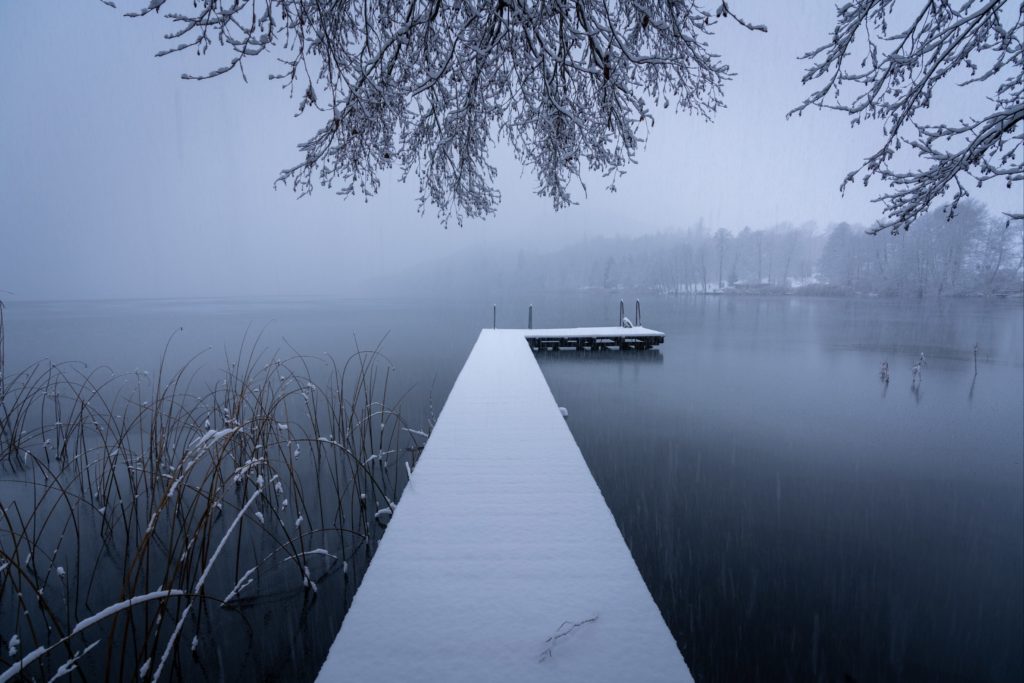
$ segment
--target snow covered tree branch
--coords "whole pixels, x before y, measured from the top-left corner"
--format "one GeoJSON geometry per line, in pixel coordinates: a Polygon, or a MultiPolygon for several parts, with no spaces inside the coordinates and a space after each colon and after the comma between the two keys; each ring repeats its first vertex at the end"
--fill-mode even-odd
{"type": "Polygon", "coordinates": [[[573,203],[570,187],[588,169],[609,179],[611,190],[654,125],[653,109],[670,107],[709,119],[718,108],[729,69],[709,48],[706,40],[716,22],[729,18],[751,30],[766,30],[736,17],[725,2],[710,12],[697,0],[554,0],[540,3],[521,0],[385,0],[369,3],[346,0],[252,0],[218,1],[153,0],[133,17],[161,11],[175,26],[167,37],[176,44],[159,55],[194,50],[203,55],[214,45],[227,51],[227,60],[206,75],[185,75],[200,80],[243,69],[250,60],[273,53],[281,67],[271,78],[282,78],[293,93],[302,92],[298,111],[317,110],[323,117],[323,126],[300,147],[303,157],[277,179],[304,195],[320,184],[344,195],[373,195],[379,190],[382,172],[397,167],[403,180],[413,173],[418,178],[420,210],[433,203],[443,219],[492,215],[500,199],[489,154],[496,141],[506,141],[537,179],[537,194],[550,198],[556,210],[573,203]]]}
{"type": "Polygon", "coordinates": [[[875,199],[883,205],[883,217],[869,232],[908,230],[914,220],[926,213],[933,202],[952,190],[952,199],[946,207],[947,217],[952,217],[971,184],[979,186],[988,181],[1004,182],[1009,188],[1024,181],[1024,157],[1022,153],[1024,109],[1024,3],[1016,7],[1008,0],[962,0],[958,7],[945,0],[928,0],[903,29],[890,26],[895,8],[907,4],[891,0],[853,0],[837,7],[837,23],[830,42],[802,56],[813,64],[805,71],[804,83],[819,82],[822,86],[789,114],[800,114],[810,106],[847,112],[853,125],[872,119],[883,122],[883,144],[843,180],[842,189],[860,175],[865,186],[873,175],[888,183],[888,190],[875,199]],[[985,88],[990,114],[955,122],[923,123],[917,120],[919,110],[928,108],[939,83],[956,80],[958,85],[985,88]],[[904,170],[893,167],[890,162],[903,145],[909,145],[927,165],[924,169],[904,170]],[[863,58],[853,55],[859,40],[863,58]]]}

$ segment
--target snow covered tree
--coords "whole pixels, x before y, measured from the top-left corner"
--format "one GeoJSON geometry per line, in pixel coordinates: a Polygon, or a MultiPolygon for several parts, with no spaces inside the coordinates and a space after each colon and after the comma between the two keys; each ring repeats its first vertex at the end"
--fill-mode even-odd
{"type": "Polygon", "coordinates": [[[889,186],[876,200],[883,205],[883,217],[868,232],[907,230],[937,200],[953,192],[945,214],[951,219],[971,184],[1003,181],[1009,188],[1024,181],[1024,4],[1007,0],[939,0],[917,4],[894,0],[852,0],[837,7],[837,23],[829,42],[803,56],[812,62],[803,79],[805,83],[820,82],[822,86],[789,114],[800,113],[812,106],[848,113],[853,126],[872,119],[883,123],[883,144],[843,180],[843,189],[859,175],[865,184],[876,175],[889,186]],[[987,100],[987,114],[954,122],[924,122],[918,119],[920,111],[928,108],[938,85],[953,82],[965,87],[964,94],[980,102],[987,100]],[[906,144],[927,164],[924,168],[907,170],[891,163],[904,161],[897,153],[906,144]],[[914,12],[903,21],[898,12],[914,12]]]}
{"type": "Polygon", "coordinates": [[[948,219],[941,208],[935,208],[919,218],[911,231],[899,234],[898,239],[878,241],[866,236],[862,227],[840,223],[831,230],[820,257],[819,273],[829,283],[852,291],[890,296],[921,297],[976,295],[1006,295],[1020,293],[1024,282],[1023,221],[991,216],[983,205],[972,198],[963,201],[952,220],[948,219]]]}
{"type": "MultiPolygon", "coordinates": [[[[537,180],[537,194],[550,198],[556,209],[572,204],[571,186],[588,170],[605,176],[612,190],[655,124],[654,111],[668,107],[710,119],[720,106],[729,68],[709,49],[708,38],[717,22],[730,18],[749,29],[766,30],[736,16],[725,1],[712,10],[701,0],[555,0],[529,3],[518,0],[332,0],[151,0],[132,16],[161,12],[174,25],[168,37],[175,45],[159,54],[221,49],[219,66],[207,74],[185,76],[200,79],[245,70],[252,60],[273,55],[277,77],[299,98],[298,112],[317,111],[324,124],[300,148],[303,156],[277,179],[305,195],[319,184],[344,195],[376,193],[388,168],[418,179],[420,208],[433,203],[444,220],[493,214],[500,199],[489,154],[497,141],[505,141],[537,180]]],[[[903,231],[951,191],[950,217],[972,183],[1024,181],[1024,5],[1010,0],[937,0],[915,8],[905,0],[850,0],[838,8],[836,25],[829,42],[803,56],[811,62],[803,81],[821,86],[790,114],[814,107],[845,111],[854,125],[871,119],[883,123],[883,143],[842,184],[879,176],[890,188],[879,196],[884,216],[870,231],[903,231]],[[977,101],[988,101],[988,115],[956,121],[919,121],[940,83],[958,81],[977,101]],[[905,170],[903,146],[928,163],[924,168],[905,170]]]]}
{"type": "Polygon", "coordinates": [[[975,267],[977,275],[977,291],[987,295],[1010,292],[1019,293],[1021,289],[1021,271],[1024,266],[1024,250],[1018,247],[1024,220],[1006,221],[991,218],[979,230],[976,251],[975,267]]]}
{"type": "Polygon", "coordinates": [[[731,18],[751,30],[765,30],[735,16],[725,2],[710,11],[698,0],[560,0],[530,3],[513,0],[334,0],[328,3],[317,0],[152,0],[132,17],[160,11],[175,25],[168,38],[177,44],[161,54],[219,48],[227,52],[220,66],[206,75],[185,77],[208,78],[244,68],[255,58],[272,54],[281,66],[274,75],[300,96],[299,112],[316,110],[324,125],[300,147],[304,157],[278,177],[304,195],[317,184],[335,189],[341,195],[376,193],[384,170],[397,167],[403,180],[413,173],[418,178],[420,207],[433,203],[443,218],[493,214],[500,199],[489,155],[495,141],[506,141],[537,180],[537,194],[551,198],[556,209],[571,204],[570,186],[587,168],[608,178],[612,189],[653,125],[655,109],[672,108],[708,118],[718,109],[729,70],[709,48],[706,39],[715,23],[731,18]]]}
{"type": "Polygon", "coordinates": [[[724,265],[726,249],[731,239],[729,232],[722,228],[719,228],[714,235],[715,249],[718,260],[718,287],[720,291],[724,286],[724,265]]]}

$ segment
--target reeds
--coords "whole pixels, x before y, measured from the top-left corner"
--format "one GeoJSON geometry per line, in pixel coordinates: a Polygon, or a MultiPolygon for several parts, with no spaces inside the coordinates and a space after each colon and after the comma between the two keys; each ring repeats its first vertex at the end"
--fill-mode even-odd
{"type": "MultiPolygon", "coordinates": [[[[197,391],[197,358],[177,369],[125,375],[75,364],[40,363],[5,377],[0,384],[0,682],[21,674],[44,680],[72,671],[88,679],[196,679],[230,670],[232,653],[222,645],[248,609],[270,596],[311,602],[325,578],[341,575],[345,584],[357,584],[419,453],[418,430],[407,428],[388,396],[390,365],[377,349],[358,352],[340,367],[332,359],[294,354],[283,360],[244,344],[213,385],[197,391]],[[217,665],[203,661],[206,652],[216,652],[217,665]]],[[[329,609],[344,610],[344,601],[328,596],[329,609]]],[[[284,636],[273,627],[255,639],[284,636]]]]}

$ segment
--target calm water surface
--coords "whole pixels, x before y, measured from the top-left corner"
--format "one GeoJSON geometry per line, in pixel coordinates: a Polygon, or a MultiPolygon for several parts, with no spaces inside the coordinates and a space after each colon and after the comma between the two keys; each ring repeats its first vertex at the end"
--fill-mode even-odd
{"type": "Polygon", "coordinates": [[[698,681],[1009,681],[1022,679],[1022,599],[1024,376],[1021,308],[959,301],[928,305],[875,301],[719,298],[651,301],[644,321],[668,333],[667,343],[647,363],[612,357],[543,354],[539,360],[558,402],[569,409],[569,424],[655,597],[698,681]],[[927,363],[919,390],[912,391],[912,366],[922,351],[927,363]],[[886,388],[877,372],[883,359],[889,362],[892,380],[886,388]],[[979,343],[978,373],[974,377],[973,344],[979,343]]]}
{"type": "MultiPolygon", "coordinates": [[[[539,354],[539,362],[635,558],[698,681],[1012,681],[1024,679],[1024,417],[1024,309],[1019,302],[834,300],[787,298],[647,298],[642,321],[667,333],[667,342],[654,354],[539,354]],[[911,368],[922,351],[927,361],[920,387],[911,389],[911,368]],[[891,368],[891,383],[882,384],[877,370],[884,359],[891,368]]],[[[425,423],[439,410],[481,327],[491,325],[491,301],[189,301],[10,304],[7,311],[7,361],[14,369],[41,357],[152,371],[171,333],[169,358],[178,363],[209,347],[197,362],[212,373],[247,334],[283,355],[328,352],[337,357],[380,342],[397,371],[392,384],[408,421],[425,423]]],[[[314,675],[340,622],[342,607],[263,616],[261,628],[286,628],[299,634],[281,651],[256,653],[255,677],[309,678],[314,675]]],[[[536,326],[610,324],[616,319],[618,295],[574,294],[534,297],[536,326]]],[[[525,326],[527,298],[498,300],[499,326],[525,326]]]]}

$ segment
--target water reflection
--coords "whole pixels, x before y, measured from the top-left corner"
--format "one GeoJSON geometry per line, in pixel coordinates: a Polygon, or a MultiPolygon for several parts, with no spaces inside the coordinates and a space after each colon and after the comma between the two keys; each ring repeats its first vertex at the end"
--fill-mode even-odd
{"type": "Polygon", "coordinates": [[[1021,652],[1024,560],[1022,478],[1024,391],[1020,306],[987,307],[973,302],[937,302],[934,306],[876,301],[720,300],[645,301],[645,320],[668,334],[660,364],[639,363],[628,353],[596,365],[568,354],[537,355],[558,403],[568,408],[570,426],[654,595],[698,681],[1020,680],[1024,670],[1021,652]],[[894,393],[878,375],[881,362],[888,362],[894,393]],[[974,343],[982,350],[974,374],[974,343]],[[923,353],[928,362],[913,372],[923,353]]]}
{"type": "Polygon", "coordinates": [[[535,352],[535,356],[542,356],[559,355],[557,362],[569,364],[577,363],[584,364],[606,363],[618,367],[629,366],[623,363],[623,356],[627,356],[629,363],[638,364],[661,364],[665,361],[660,349],[647,349],[645,350],[632,350],[620,351],[614,350],[576,351],[569,350],[557,351],[541,351],[535,352]]]}

